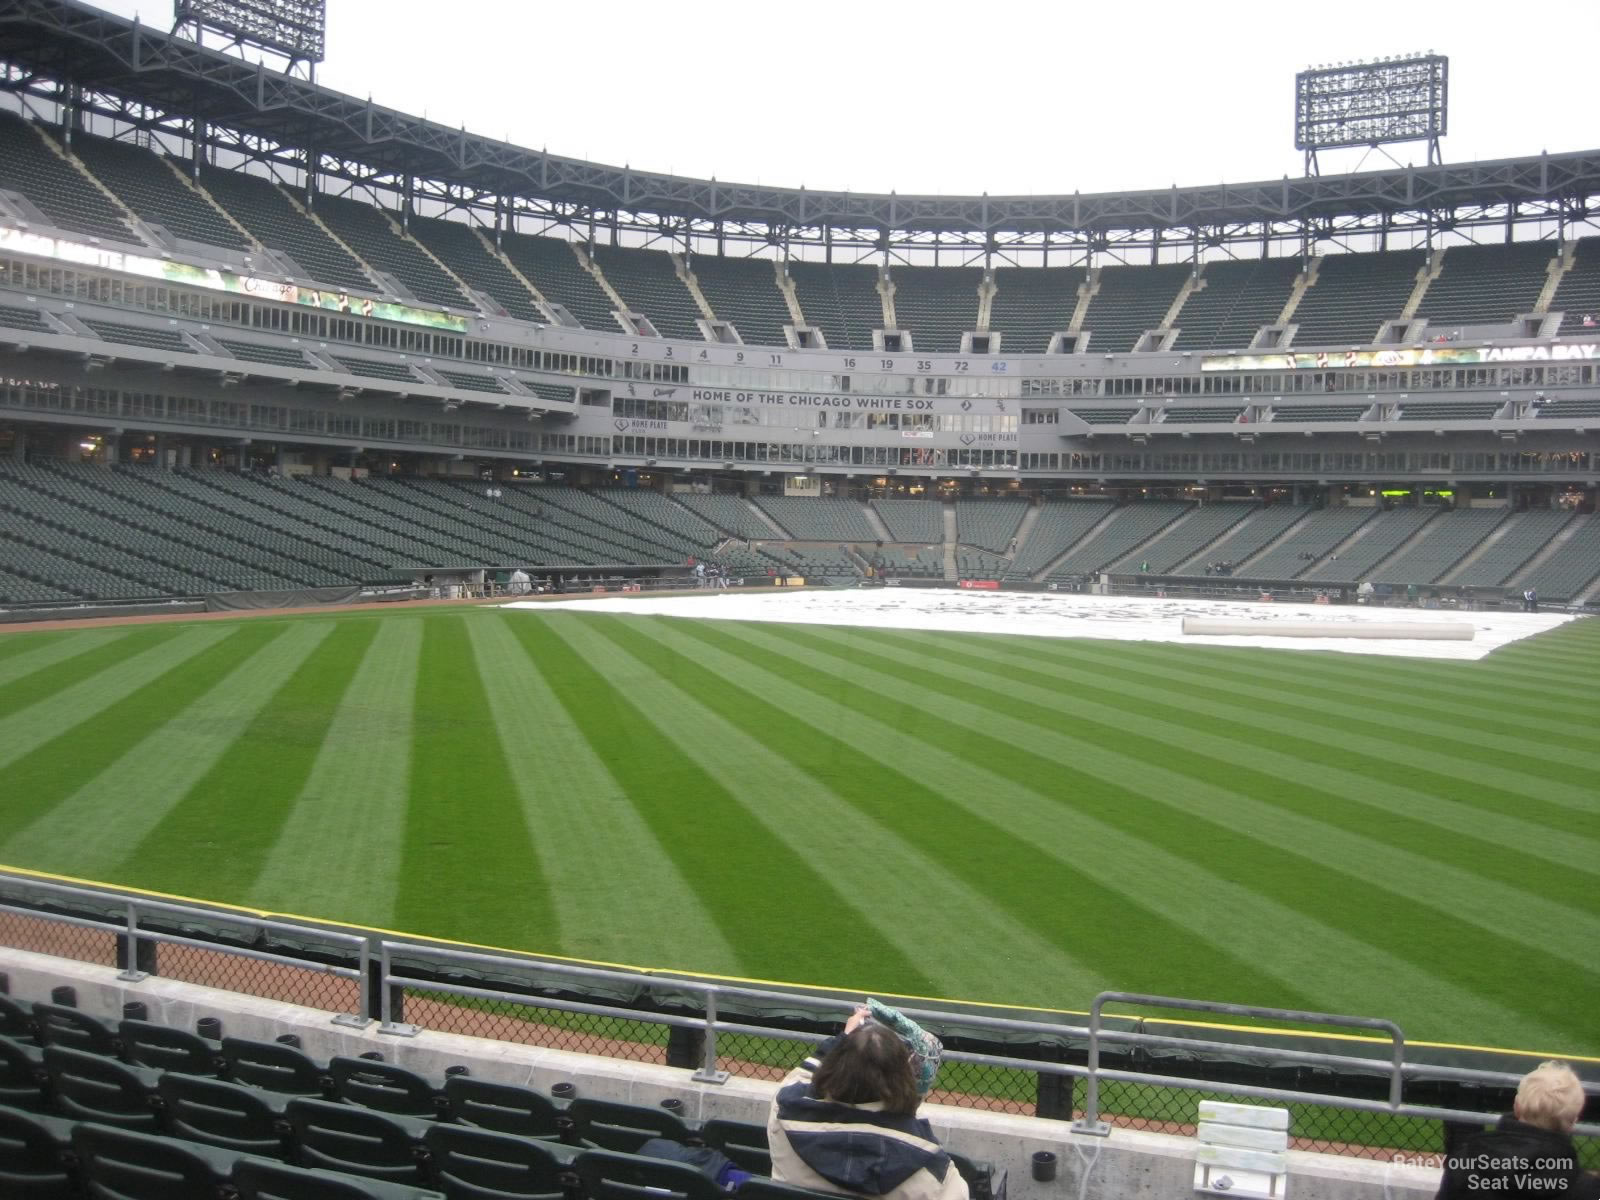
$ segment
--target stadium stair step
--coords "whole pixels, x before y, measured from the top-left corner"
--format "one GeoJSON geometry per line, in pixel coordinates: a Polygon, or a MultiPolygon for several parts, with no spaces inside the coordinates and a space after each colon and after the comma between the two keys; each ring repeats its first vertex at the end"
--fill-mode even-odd
{"type": "Polygon", "coordinates": [[[780,525],[758,505],[746,498],[743,502],[748,509],[753,512],[762,525],[770,529],[776,538],[784,540],[791,540],[794,536],[780,525]]]}
{"type": "Polygon", "coordinates": [[[956,508],[954,504],[946,504],[942,507],[943,541],[943,578],[948,581],[956,581],[959,577],[959,569],[957,557],[958,531],[956,508]]]}
{"type": "Polygon", "coordinates": [[[870,504],[863,507],[867,522],[878,539],[886,543],[891,543],[897,540],[886,526],[881,517],[870,504]]]}
{"type": "Polygon", "coordinates": [[[1247,573],[1246,569],[1255,561],[1270,553],[1282,544],[1299,536],[1306,522],[1316,510],[1308,508],[1301,517],[1276,537],[1268,542],[1258,550],[1234,566],[1235,573],[1242,575],[1247,573]]]}
{"type": "Polygon", "coordinates": [[[1559,533],[1542,546],[1540,550],[1518,568],[1507,580],[1507,585],[1512,584],[1537,571],[1580,531],[1581,523],[1574,520],[1566,523],[1559,533]]]}
{"type": "Polygon", "coordinates": [[[1007,558],[1012,561],[1021,553],[1031,532],[1038,521],[1043,510],[1039,505],[1035,504],[1029,506],[1018,527],[1017,532],[1013,535],[1014,549],[1008,553],[1007,558]]]}

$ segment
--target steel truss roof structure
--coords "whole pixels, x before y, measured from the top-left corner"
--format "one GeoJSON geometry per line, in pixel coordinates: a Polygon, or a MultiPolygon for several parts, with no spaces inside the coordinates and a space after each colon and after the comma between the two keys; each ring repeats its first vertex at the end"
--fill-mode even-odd
{"type": "Polygon", "coordinates": [[[1040,253],[1062,264],[1101,254],[1153,262],[1165,249],[1294,241],[1305,249],[1350,236],[1422,233],[1536,220],[1585,221],[1600,190],[1600,150],[1493,161],[1137,192],[1030,196],[945,196],[850,193],[726,183],[620,168],[523,148],[432,122],[264,68],[71,0],[9,0],[0,14],[0,87],[320,177],[337,177],[407,198],[615,236],[619,230],[689,245],[693,239],[788,247],[805,246],[887,255],[944,251],[965,262],[1040,253]]]}

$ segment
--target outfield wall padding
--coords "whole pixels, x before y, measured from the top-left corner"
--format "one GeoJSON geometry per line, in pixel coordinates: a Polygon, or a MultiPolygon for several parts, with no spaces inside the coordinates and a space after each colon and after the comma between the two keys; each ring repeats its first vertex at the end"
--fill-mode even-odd
{"type": "Polygon", "coordinates": [[[1184,635],[1322,638],[1431,640],[1473,640],[1476,628],[1466,623],[1322,621],[1247,621],[1184,617],[1182,627],[1184,635]]]}
{"type": "Polygon", "coordinates": [[[350,603],[360,598],[361,590],[359,585],[309,588],[275,591],[238,591],[209,594],[204,599],[208,611],[233,611],[320,606],[350,603]]]}

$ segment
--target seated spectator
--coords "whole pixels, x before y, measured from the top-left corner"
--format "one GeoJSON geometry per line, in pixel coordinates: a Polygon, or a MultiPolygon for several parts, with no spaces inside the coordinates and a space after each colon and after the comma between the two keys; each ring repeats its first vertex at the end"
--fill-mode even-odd
{"type": "Polygon", "coordinates": [[[1600,1195],[1600,1179],[1580,1171],[1571,1134],[1586,1101],[1581,1083],[1567,1063],[1548,1060],[1520,1080],[1511,1115],[1503,1116],[1493,1129],[1446,1124],[1446,1162],[1437,1200],[1494,1200],[1535,1196],[1590,1200],[1600,1195]]]}
{"type": "Polygon", "coordinates": [[[940,1042],[896,1010],[874,1002],[857,1008],[840,1035],[825,1041],[785,1079],[774,1100],[768,1123],[773,1178],[784,1183],[830,1192],[892,1200],[968,1200],[968,1186],[936,1139],[927,1121],[915,1115],[932,1084],[942,1052],[940,1042]]]}

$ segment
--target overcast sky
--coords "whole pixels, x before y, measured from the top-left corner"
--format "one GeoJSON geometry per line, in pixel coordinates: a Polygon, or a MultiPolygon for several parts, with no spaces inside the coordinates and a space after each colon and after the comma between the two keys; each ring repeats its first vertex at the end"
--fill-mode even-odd
{"type": "MultiPolygon", "coordinates": [[[[1307,66],[1429,51],[1450,55],[1450,132],[1443,143],[1446,162],[1589,149],[1600,145],[1600,96],[1589,61],[1600,34],[1600,0],[1572,0],[1552,8],[1459,0],[1445,4],[1259,2],[1027,3],[1018,0],[910,5],[822,0],[800,5],[744,0],[700,0],[686,4],[550,4],[535,0],[328,0],[327,56],[317,79],[331,87],[486,135],[599,162],[733,181],[872,191],[1008,194],[1086,192],[1248,181],[1302,173],[1301,155],[1293,149],[1293,77],[1307,66]]],[[[97,0],[101,7],[170,29],[171,0],[97,0]]],[[[1323,173],[1356,169],[1362,150],[1325,154],[1323,173]]],[[[1426,161],[1421,143],[1390,148],[1400,163],[1426,161]]],[[[1391,165],[1373,152],[1363,170],[1391,165]]]]}

